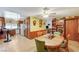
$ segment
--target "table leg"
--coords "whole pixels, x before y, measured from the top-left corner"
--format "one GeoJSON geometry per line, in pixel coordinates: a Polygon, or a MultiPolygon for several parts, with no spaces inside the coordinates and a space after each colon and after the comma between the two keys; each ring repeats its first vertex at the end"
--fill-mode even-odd
{"type": "Polygon", "coordinates": [[[9,30],[7,30],[7,40],[3,41],[6,42],[10,42],[11,40],[9,37],[9,30]]]}

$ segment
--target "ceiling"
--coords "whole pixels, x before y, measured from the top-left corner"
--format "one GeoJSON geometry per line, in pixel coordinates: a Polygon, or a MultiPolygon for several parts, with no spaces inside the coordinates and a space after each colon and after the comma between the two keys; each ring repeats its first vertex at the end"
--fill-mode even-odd
{"type": "MultiPolygon", "coordinates": [[[[3,15],[4,11],[11,11],[19,14],[23,17],[31,16],[34,15],[38,15],[42,14],[43,7],[0,7],[0,16],[3,16],[4,14],[3,15]]],[[[57,17],[70,16],[79,16],[79,8],[77,7],[48,7],[51,13],[55,13],[54,17],[55,16],[57,17]]]]}

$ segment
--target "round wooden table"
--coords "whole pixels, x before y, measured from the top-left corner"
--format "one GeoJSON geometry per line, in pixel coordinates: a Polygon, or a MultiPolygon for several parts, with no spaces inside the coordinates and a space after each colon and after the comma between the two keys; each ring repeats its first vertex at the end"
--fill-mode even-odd
{"type": "Polygon", "coordinates": [[[45,45],[50,46],[57,46],[61,44],[64,40],[65,39],[61,36],[57,36],[59,37],[55,37],[51,39],[47,39],[46,37],[45,44],[45,45]]]}
{"type": "Polygon", "coordinates": [[[51,39],[48,38],[46,34],[45,36],[38,37],[37,39],[41,41],[45,41],[45,46],[50,52],[54,47],[57,51],[58,49],[64,40],[64,37],[62,36],[58,36],[51,39]]]}
{"type": "Polygon", "coordinates": [[[59,37],[53,37],[55,38],[45,40],[45,45],[49,52],[50,51],[54,51],[54,49],[57,51],[64,40],[65,39],[61,36],[57,36],[59,37]]]}

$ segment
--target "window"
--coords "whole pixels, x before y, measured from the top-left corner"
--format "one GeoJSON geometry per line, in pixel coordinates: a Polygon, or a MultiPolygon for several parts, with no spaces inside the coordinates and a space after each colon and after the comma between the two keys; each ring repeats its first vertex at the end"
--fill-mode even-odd
{"type": "Polygon", "coordinates": [[[17,20],[19,20],[20,16],[20,14],[8,11],[5,11],[4,14],[4,16],[6,20],[5,19],[6,23],[5,28],[10,29],[18,28],[17,24],[17,20]]]}
{"type": "Polygon", "coordinates": [[[8,11],[5,11],[4,13],[4,17],[7,18],[17,20],[20,18],[20,14],[8,11]]]}

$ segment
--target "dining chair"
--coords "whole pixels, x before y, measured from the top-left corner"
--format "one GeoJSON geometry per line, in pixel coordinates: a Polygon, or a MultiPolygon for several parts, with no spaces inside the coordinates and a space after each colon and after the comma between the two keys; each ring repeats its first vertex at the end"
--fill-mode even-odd
{"type": "Polygon", "coordinates": [[[0,31],[0,39],[3,39],[4,37],[4,35],[2,34],[4,34],[1,28],[0,31]]]}
{"type": "Polygon", "coordinates": [[[60,48],[60,52],[69,52],[68,45],[68,39],[64,39],[64,40],[61,45],[60,48]]]}
{"type": "Polygon", "coordinates": [[[59,47],[59,45],[57,46],[46,46],[49,53],[50,52],[59,52],[60,45],[59,47]]]}
{"type": "Polygon", "coordinates": [[[3,33],[2,28],[0,31],[0,35],[4,34],[3,33]]]}
{"type": "Polygon", "coordinates": [[[36,39],[35,40],[37,51],[38,52],[46,52],[47,51],[45,47],[45,42],[44,41],[40,41],[36,39]]]}

